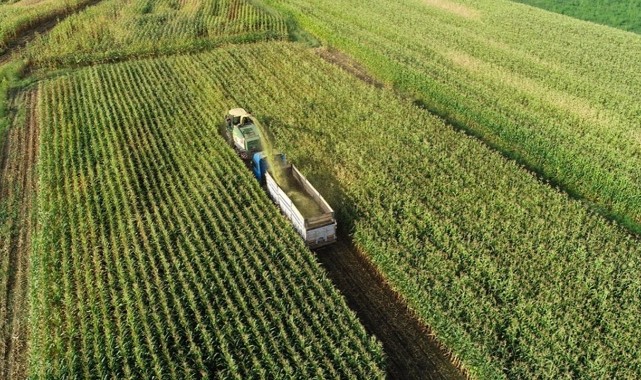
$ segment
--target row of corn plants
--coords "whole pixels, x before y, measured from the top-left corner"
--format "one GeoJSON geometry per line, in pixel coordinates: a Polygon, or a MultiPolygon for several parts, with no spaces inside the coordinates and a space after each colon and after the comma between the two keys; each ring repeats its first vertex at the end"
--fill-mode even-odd
{"type": "Polygon", "coordinates": [[[641,71],[641,36],[569,18],[508,1],[414,0],[401,2],[352,0],[339,2],[328,0],[269,0],[268,2],[297,20],[299,24],[324,42],[342,50],[364,65],[377,77],[394,85],[452,124],[482,138],[505,155],[514,158],[575,196],[583,199],[635,231],[641,232],[641,148],[639,134],[641,76],[635,74],[641,71]]]}
{"type": "Polygon", "coordinates": [[[214,103],[202,108],[195,94],[185,91],[191,81],[202,79],[176,75],[195,69],[188,59],[177,65],[162,61],[145,61],[87,68],[40,85],[41,144],[39,206],[39,224],[31,266],[30,372],[33,378],[381,378],[384,361],[380,345],[365,331],[302,242],[216,130],[225,111],[214,103]]]}
{"type": "Polygon", "coordinates": [[[171,83],[180,83],[177,93],[197,94],[194,107],[203,110],[225,109],[239,103],[252,110],[275,137],[276,146],[300,167],[337,211],[340,223],[351,231],[355,242],[371,259],[384,276],[476,378],[635,378],[641,376],[641,328],[637,321],[641,306],[641,246],[638,239],[577,201],[476,140],[452,129],[433,116],[383,90],[364,84],[300,46],[283,42],[226,49],[195,56],[166,58],[153,63],[164,68],[171,83]]]}
{"type": "Polygon", "coordinates": [[[275,39],[285,39],[288,35],[286,23],[282,18],[258,7],[248,0],[216,0],[212,1],[190,0],[185,1],[167,0],[133,0],[124,3],[118,0],[106,0],[101,4],[86,11],[68,18],[49,33],[40,37],[26,50],[26,55],[32,64],[38,66],[53,67],[123,60],[130,57],[151,56],[178,52],[197,51],[227,43],[250,42],[275,39]]]}

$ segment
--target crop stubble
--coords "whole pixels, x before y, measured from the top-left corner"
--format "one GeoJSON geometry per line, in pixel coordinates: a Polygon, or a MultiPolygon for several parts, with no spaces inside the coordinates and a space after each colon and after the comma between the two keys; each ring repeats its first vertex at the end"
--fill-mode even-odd
{"type": "Polygon", "coordinates": [[[21,96],[27,111],[24,124],[18,124],[10,129],[3,140],[2,157],[2,164],[0,168],[0,202],[4,203],[6,215],[5,225],[8,239],[0,242],[0,252],[2,256],[2,267],[4,276],[0,279],[4,288],[0,310],[2,314],[0,321],[0,377],[8,379],[18,379],[26,377],[26,364],[28,329],[27,325],[29,256],[31,249],[31,233],[34,226],[33,201],[37,183],[35,169],[37,158],[39,131],[38,121],[36,113],[37,103],[37,91],[31,91],[21,96]]]}

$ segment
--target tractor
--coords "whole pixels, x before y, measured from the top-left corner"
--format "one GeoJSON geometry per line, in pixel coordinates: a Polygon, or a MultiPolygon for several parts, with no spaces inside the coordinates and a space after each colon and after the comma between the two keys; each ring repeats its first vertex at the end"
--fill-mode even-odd
{"type": "Polygon", "coordinates": [[[225,134],[228,141],[235,149],[243,160],[250,160],[253,154],[262,150],[261,138],[259,130],[255,123],[252,115],[242,108],[230,109],[225,119],[225,134]]]}

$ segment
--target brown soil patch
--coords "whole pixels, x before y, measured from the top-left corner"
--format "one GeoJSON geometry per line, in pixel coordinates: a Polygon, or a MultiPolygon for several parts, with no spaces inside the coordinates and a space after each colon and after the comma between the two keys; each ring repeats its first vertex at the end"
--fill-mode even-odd
{"type": "Polygon", "coordinates": [[[384,84],[371,76],[364,67],[347,55],[335,49],[327,47],[316,48],[317,54],[322,58],[327,61],[340,67],[344,70],[365,82],[378,88],[383,88],[384,84]]]}
{"type": "Polygon", "coordinates": [[[36,114],[37,100],[36,90],[22,95],[22,102],[27,110],[24,125],[15,125],[3,136],[2,153],[0,164],[0,200],[12,211],[5,222],[8,228],[0,243],[0,250],[3,275],[0,280],[4,294],[0,294],[0,379],[23,379],[27,377],[28,295],[28,282],[29,260],[31,248],[31,232],[34,225],[34,215],[32,206],[37,184],[35,167],[37,159],[39,131],[36,114]]]}
{"type": "Polygon", "coordinates": [[[389,379],[464,379],[468,377],[453,362],[453,358],[438,342],[427,327],[419,321],[404,301],[386,282],[373,266],[368,258],[351,245],[343,242],[339,242],[334,245],[318,251],[317,256],[335,285],[346,298],[349,306],[356,314],[369,333],[375,335],[382,343],[387,359],[387,374],[389,379]]]}

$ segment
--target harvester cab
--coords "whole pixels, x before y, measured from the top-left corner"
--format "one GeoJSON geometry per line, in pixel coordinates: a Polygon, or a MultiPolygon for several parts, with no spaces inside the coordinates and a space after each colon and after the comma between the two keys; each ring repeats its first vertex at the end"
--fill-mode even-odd
{"type": "Polygon", "coordinates": [[[229,111],[225,119],[225,128],[227,140],[236,150],[242,159],[246,160],[250,159],[253,153],[260,151],[262,147],[259,130],[254,121],[252,115],[242,108],[236,108],[229,111]]]}

